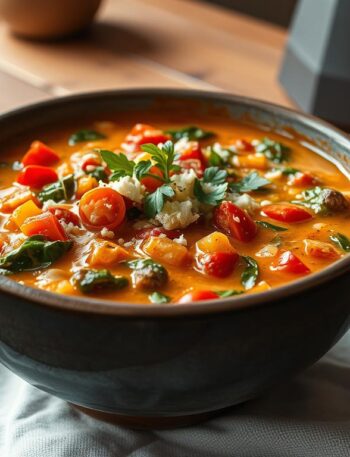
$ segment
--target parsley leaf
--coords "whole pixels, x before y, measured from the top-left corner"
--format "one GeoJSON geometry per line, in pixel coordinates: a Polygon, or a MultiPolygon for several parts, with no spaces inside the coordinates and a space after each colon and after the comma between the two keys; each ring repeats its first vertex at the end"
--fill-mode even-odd
{"type": "Polygon", "coordinates": [[[244,293],[244,291],[231,289],[229,290],[217,291],[213,291],[217,294],[223,298],[229,297],[231,296],[240,295],[244,293]]]}
{"type": "Polygon", "coordinates": [[[317,214],[325,215],[329,212],[329,208],[327,207],[326,200],[327,196],[329,195],[330,189],[318,187],[312,189],[308,189],[302,192],[302,200],[295,200],[291,202],[297,204],[304,206],[313,210],[317,214]]]}
{"type": "Polygon", "coordinates": [[[72,146],[76,145],[77,143],[82,142],[95,141],[101,139],[105,139],[106,137],[105,135],[95,130],[83,129],[72,134],[69,139],[68,142],[69,145],[72,146]]]}
{"type": "Polygon", "coordinates": [[[286,231],[288,230],[287,228],[275,225],[268,222],[262,221],[256,221],[256,225],[257,224],[262,227],[266,229],[269,229],[273,231],[280,232],[286,231]]]}
{"type": "Polygon", "coordinates": [[[174,149],[174,145],[171,141],[167,141],[161,148],[153,144],[145,144],[140,147],[145,152],[149,153],[154,161],[155,161],[158,167],[162,172],[164,177],[164,181],[168,183],[170,180],[170,173],[174,168],[173,162],[177,158],[174,149]]]}
{"type": "Polygon", "coordinates": [[[194,183],[194,194],[198,200],[202,203],[214,206],[218,205],[224,198],[228,185],[226,181],[227,176],[227,172],[225,170],[221,170],[217,167],[210,167],[205,170],[202,180],[196,179],[194,183]],[[213,188],[209,192],[205,190],[205,184],[210,184],[211,188],[213,188]]]}
{"type": "Polygon", "coordinates": [[[149,300],[153,303],[158,304],[168,303],[171,299],[170,297],[166,295],[161,293],[161,292],[156,291],[154,292],[148,296],[149,300]]]}
{"type": "Polygon", "coordinates": [[[145,213],[148,218],[152,218],[162,210],[165,202],[166,197],[170,198],[174,196],[175,192],[170,185],[165,184],[160,186],[156,191],[146,196],[144,202],[144,209],[145,213]]]}
{"type": "Polygon", "coordinates": [[[260,188],[268,184],[270,184],[270,181],[265,178],[260,176],[257,172],[254,172],[244,177],[241,181],[233,183],[232,182],[229,186],[231,191],[236,192],[248,192],[259,189],[260,188]]]}
{"type": "Polygon", "coordinates": [[[134,173],[139,182],[146,174],[147,176],[150,169],[152,166],[152,162],[149,160],[144,160],[146,161],[141,161],[136,164],[134,168],[134,173]]]}
{"type": "Polygon", "coordinates": [[[134,171],[135,163],[134,161],[128,159],[125,154],[121,153],[117,154],[111,151],[107,150],[99,150],[102,158],[109,168],[114,173],[110,176],[110,180],[116,180],[124,176],[132,176],[134,171]]]}
{"type": "Polygon", "coordinates": [[[292,175],[294,175],[300,172],[298,169],[290,167],[287,167],[282,170],[282,174],[287,176],[292,175]]]}
{"type": "Polygon", "coordinates": [[[189,140],[200,140],[209,138],[215,135],[214,133],[209,131],[205,131],[200,128],[196,126],[190,126],[180,129],[170,129],[164,132],[170,135],[174,139],[172,140],[177,141],[183,138],[187,138],[189,140]]]}
{"type": "Polygon", "coordinates": [[[256,260],[251,257],[247,256],[243,256],[244,261],[246,262],[246,266],[241,276],[241,282],[247,291],[248,290],[254,287],[256,283],[259,273],[259,268],[257,263],[256,260]]]}
{"type": "Polygon", "coordinates": [[[256,147],[256,152],[259,152],[263,154],[270,160],[276,163],[281,163],[286,160],[287,160],[289,152],[290,152],[290,148],[283,144],[270,139],[266,137],[261,140],[261,141],[256,147]]]}
{"type": "Polygon", "coordinates": [[[350,241],[344,234],[338,233],[334,235],[330,235],[330,237],[329,237],[332,242],[346,252],[350,252],[350,241]]]}

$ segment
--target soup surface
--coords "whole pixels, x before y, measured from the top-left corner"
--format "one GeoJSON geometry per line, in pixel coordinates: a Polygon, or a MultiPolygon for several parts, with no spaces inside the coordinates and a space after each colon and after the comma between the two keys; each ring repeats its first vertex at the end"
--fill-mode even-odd
{"type": "Polygon", "coordinates": [[[26,142],[2,153],[0,203],[0,272],[23,284],[63,294],[90,296],[132,303],[182,303],[264,291],[320,270],[350,251],[349,180],[336,166],[305,147],[297,138],[282,136],[228,120],[183,118],[180,122],[154,118],[133,118],[93,122],[36,135],[32,144],[26,142]]]}

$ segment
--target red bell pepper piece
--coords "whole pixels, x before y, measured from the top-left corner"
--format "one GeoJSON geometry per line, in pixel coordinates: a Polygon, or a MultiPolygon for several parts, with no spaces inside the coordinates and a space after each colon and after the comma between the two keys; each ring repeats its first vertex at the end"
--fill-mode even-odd
{"type": "Polygon", "coordinates": [[[17,178],[17,182],[23,185],[28,186],[32,188],[39,189],[45,185],[54,182],[58,180],[58,175],[54,169],[39,165],[28,165],[20,172],[17,178]]]}
{"type": "Polygon", "coordinates": [[[233,237],[242,242],[249,242],[256,236],[258,229],[256,224],[249,214],[231,202],[227,201],[223,201],[214,211],[214,217],[215,225],[225,233],[228,235],[233,237]]]}
{"type": "Polygon", "coordinates": [[[38,235],[42,235],[51,240],[54,241],[58,240],[63,241],[67,240],[68,238],[63,228],[56,217],[50,212],[46,212],[38,216],[32,217],[27,219],[21,226],[21,230],[25,235],[29,236],[38,235]]]}
{"type": "Polygon", "coordinates": [[[34,141],[31,145],[29,149],[23,157],[22,162],[24,166],[33,165],[50,166],[60,160],[60,157],[49,147],[45,144],[39,141],[34,141]]]}

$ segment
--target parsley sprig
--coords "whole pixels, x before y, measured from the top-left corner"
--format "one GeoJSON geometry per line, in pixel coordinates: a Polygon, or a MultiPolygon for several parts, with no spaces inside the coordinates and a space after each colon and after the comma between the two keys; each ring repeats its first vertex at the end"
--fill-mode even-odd
{"type": "Polygon", "coordinates": [[[227,176],[227,172],[218,168],[220,167],[209,167],[204,171],[203,179],[196,179],[194,185],[194,194],[198,200],[202,203],[209,205],[214,206],[218,205],[224,198],[227,190],[228,184],[226,181],[227,176]],[[210,186],[211,190],[206,189],[206,184],[210,186]]]}
{"type": "Polygon", "coordinates": [[[290,148],[282,143],[274,141],[267,137],[264,137],[256,147],[256,152],[259,152],[263,154],[270,160],[275,163],[281,163],[287,160],[290,152],[290,148]]]}
{"type": "Polygon", "coordinates": [[[242,193],[247,192],[253,191],[270,184],[270,181],[265,178],[260,176],[256,171],[244,177],[241,181],[230,183],[229,187],[232,192],[242,193]]]}

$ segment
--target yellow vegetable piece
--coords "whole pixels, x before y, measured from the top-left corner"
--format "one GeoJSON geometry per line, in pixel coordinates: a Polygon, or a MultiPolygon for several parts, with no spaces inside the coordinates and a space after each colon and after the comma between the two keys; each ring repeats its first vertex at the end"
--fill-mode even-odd
{"type": "Polygon", "coordinates": [[[92,252],[87,261],[92,267],[97,265],[104,266],[108,266],[129,259],[131,256],[127,250],[120,246],[112,242],[103,240],[99,240],[93,247],[92,252]]]}
{"type": "Polygon", "coordinates": [[[268,161],[266,157],[262,155],[250,154],[243,156],[236,156],[235,159],[235,164],[237,167],[244,168],[249,168],[261,170],[266,170],[268,167],[268,161]]]}
{"type": "Polygon", "coordinates": [[[19,227],[22,225],[27,218],[37,216],[41,214],[42,214],[42,212],[40,208],[32,201],[34,200],[29,200],[17,207],[14,211],[12,215],[12,219],[17,225],[19,227]]]}
{"type": "Polygon", "coordinates": [[[251,293],[257,293],[266,291],[271,289],[271,286],[265,281],[260,281],[257,285],[250,290],[251,293]]]}
{"type": "Polygon", "coordinates": [[[224,234],[220,232],[216,231],[200,239],[196,244],[197,250],[204,252],[209,254],[217,252],[234,252],[235,250],[231,244],[228,237],[224,234]]]}
{"type": "Polygon", "coordinates": [[[81,177],[78,181],[76,195],[77,198],[79,199],[88,191],[98,186],[98,184],[97,179],[92,176],[89,175],[81,177]]]}
{"type": "Polygon", "coordinates": [[[173,266],[183,266],[188,262],[189,258],[189,254],[187,248],[183,246],[176,243],[168,238],[150,237],[145,243],[143,247],[143,251],[153,259],[162,263],[166,263],[173,266]]]}

